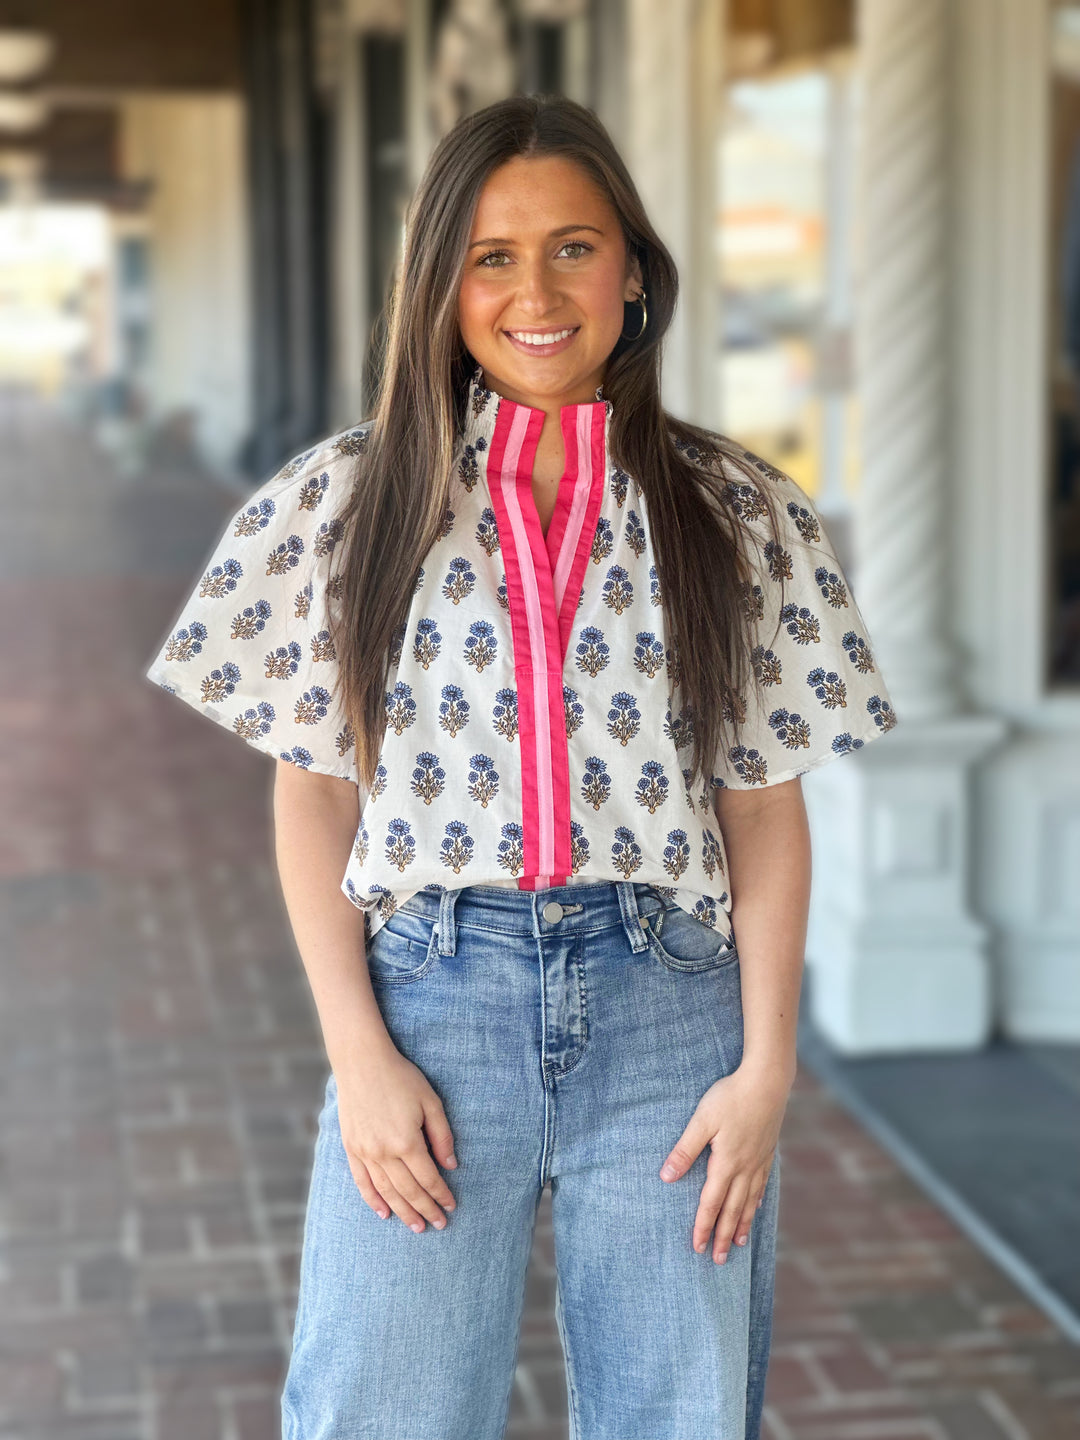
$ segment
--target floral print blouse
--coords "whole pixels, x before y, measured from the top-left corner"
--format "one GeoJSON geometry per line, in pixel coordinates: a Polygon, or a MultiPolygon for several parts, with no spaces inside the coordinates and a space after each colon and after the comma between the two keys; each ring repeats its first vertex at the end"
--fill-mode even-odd
{"type": "MultiPolygon", "coordinates": [[[[560,410],[566,463],[546,536],[532,498],[532,467],[545,413],[487,390],[478,366],[469,381],[465,432],[459,436],[443,526],[417,577],[405,626],[396,636],[386,696],[386,729],[374,784],[360,789],[360,821],[341,889],[364,913],[369,936],[416,891],[479,884],[534,889],[570,883],[633,879],[651,884],[705,924],[731,934],[727,859],[714,805],[717,788],[751,789],[783,782],[855,750],[894,727],[895,716],[866,627],[812,501],[791,478],[748,452],[756,480],[729,466],[728,497],[758,564],[758,581],[743,592],[756,635],[751,658],[761,689],[748,700],[743,743],[716,756],[709,783],[695,787],[688,765],[692,736],[668,640],[644,497],[636,479],[616,466],[607,449],[612,403],[601,396],[560,410]],[[776,493],[786,529],[779,547],[770,539],[759,491],[776,493]],[[772,644],[781,575],[789,589],[779,632],[772,644]]],[[[357,454],[366,443],[371,421],[321,440],[259,487],[232,519],[147,673],[148,678],[266,753],[305,769],[357,782],[354,736],[339,709],[328,609],[342,585],[332,565],[357,454]]]]}

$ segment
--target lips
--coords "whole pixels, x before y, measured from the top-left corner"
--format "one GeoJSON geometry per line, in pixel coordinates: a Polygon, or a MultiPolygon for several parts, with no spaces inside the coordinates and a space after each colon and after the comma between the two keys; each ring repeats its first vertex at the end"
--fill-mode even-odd
{"type": "Polygon", "coordinates": [[[581,326],[565,326],[554,330],[533,332],[527,331],[514,332],[509,330],[503,332],[511,344],[522,353],[542,355],[548,355],[556,353],[572,343],[581,326]],[[549,340],[525,339],[519,337],[526,336],[542,336],[551,335],[559,338],[549,340]]]}

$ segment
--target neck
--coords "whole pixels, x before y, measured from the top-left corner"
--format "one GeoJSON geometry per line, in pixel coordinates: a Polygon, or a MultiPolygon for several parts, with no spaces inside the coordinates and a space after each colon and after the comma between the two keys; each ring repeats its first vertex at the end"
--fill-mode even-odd
{"type": "Polygon", "coordinates": [[[483,368],[479,382],[498,397],[543,413],[558,426],[561,409],[567,406],[593,403],[600,399],[604,372],[602,367],[590,377],[571,389],[556,396],[539,396],[503,382],[483,368]]]}

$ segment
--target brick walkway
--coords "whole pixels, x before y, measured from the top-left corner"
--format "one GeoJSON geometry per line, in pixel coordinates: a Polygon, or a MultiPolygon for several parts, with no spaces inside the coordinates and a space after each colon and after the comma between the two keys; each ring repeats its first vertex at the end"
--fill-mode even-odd
{"type": "MultiPolygon", "coordinates": [[[[0,503],[5,539],[0,571],[6,679],[0,704],[0,907],[5,928],[0,1025],[0,1440],[278,1440],[278,1398],[291,1333],[302,1217],[325,1064],[307,984],[287,930],[269,849],[269,762],[144,682],[140,672],[234,505],[218,488],[163,465],[146,479],[122,481],[61,418],[5,401],[0,503]]],[[[786,1112],[776,1318],[766,1440],[1071,1440],[1080,1434],[1080,1355],[918,1190],[803,1068],[786,1112]]],[[[565,1386],[553,1313],[553,1252],[547,1199],[538,1224],[509,1440],[565,1440],[565,1386]]]]}

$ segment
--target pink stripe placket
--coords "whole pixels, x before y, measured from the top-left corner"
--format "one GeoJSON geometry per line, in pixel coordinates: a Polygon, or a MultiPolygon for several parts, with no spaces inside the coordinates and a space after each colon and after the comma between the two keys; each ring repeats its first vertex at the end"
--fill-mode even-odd
{"type": "Polygon", "coordinates": [[[562,407],[560,417],[566,461],[546,539],[532,495],[532,473],[545,413],[500,397],[486,470],[503,554],[512,630],[521,755],[523,810],[523,872],[518,881],[520,889],[537,889],[564,882],[571,876],[570,785],[562,668],[602,499],[605,476],[605,403],[600,401],[562,407]]]}

